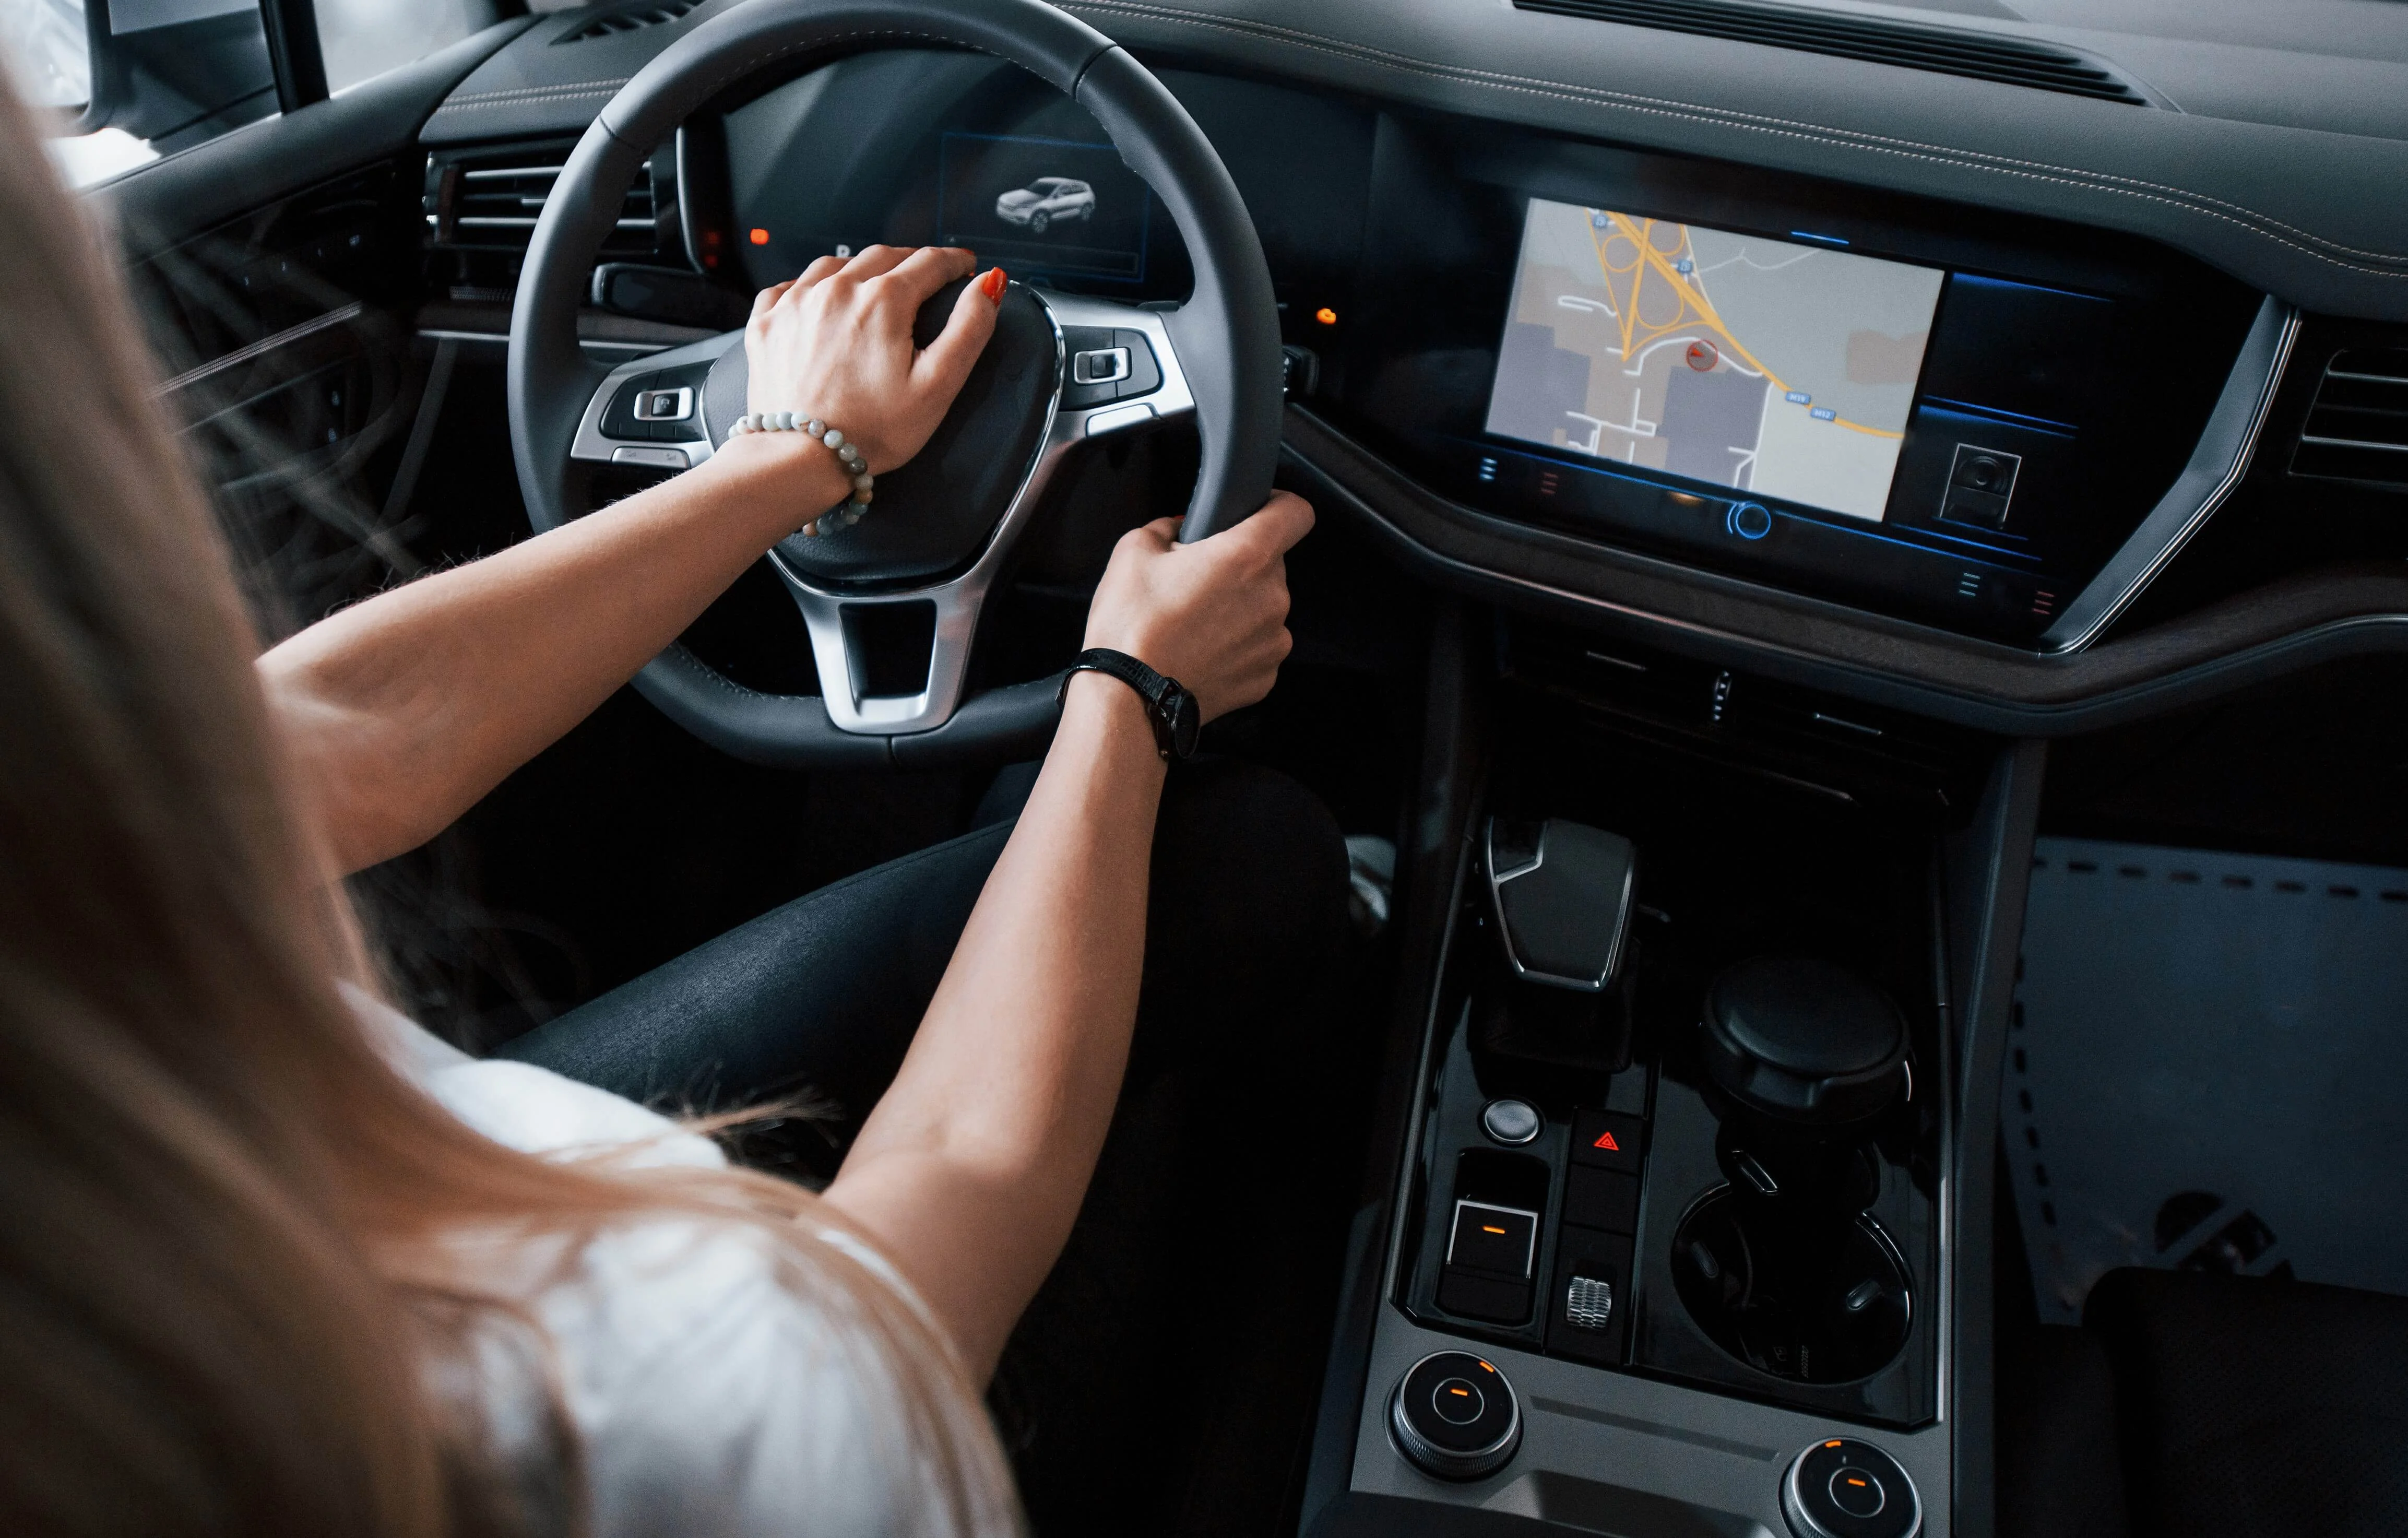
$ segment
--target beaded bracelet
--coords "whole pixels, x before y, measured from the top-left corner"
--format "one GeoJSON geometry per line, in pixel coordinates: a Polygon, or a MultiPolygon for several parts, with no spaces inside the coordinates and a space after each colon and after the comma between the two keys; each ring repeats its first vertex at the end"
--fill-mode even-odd
{"type": "Polygon", "coordinates": [[[729,429],[729,437],[756,432],[800,431],[826,445],[851,478],[851,490],[846,502],[803,525],[800,532],[807,537],[835,533],[856,524],[868,513],[874,492],[874,480],[859,449],[839,431],[814,418],[806,418],[793,411],[751,413],[738,418],[729,429]]]}

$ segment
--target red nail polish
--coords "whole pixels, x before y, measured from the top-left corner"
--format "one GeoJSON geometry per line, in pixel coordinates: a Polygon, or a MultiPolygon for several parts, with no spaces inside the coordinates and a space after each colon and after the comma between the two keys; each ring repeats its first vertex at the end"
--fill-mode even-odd
{"type": "Polygon", "coordinates": [[[1006,286],[1007,277],[1000,266],[990,269],[982,279],[980,284],[982,291],[991,302],[999,304],[1006,286]]]}

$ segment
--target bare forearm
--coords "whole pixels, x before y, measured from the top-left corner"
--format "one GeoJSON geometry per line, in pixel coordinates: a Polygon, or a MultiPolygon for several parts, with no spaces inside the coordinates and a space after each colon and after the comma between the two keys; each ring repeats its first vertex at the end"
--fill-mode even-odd
{"type": "Polygon", "coordinates": [[[841,477],[828,453],[796,435],[738,438],[706,466],[626,501],[486,558],[386,593],[315,625],[261,657],[259,670],[304,789],[322,821],[331,858],[346,872],[406,851],[441,829],[517,767],[557,739],[672,640],[769,544],[842,494],[841,477]]]}
{"type": "Polygon", "coordinates": [[[865,1127],[827,1198],[876,1234],[949,1327],[974,1371],[983,1375],[1065,1242],[1101,1147],[1124,1073],[1141,976],[1151,844],[1164,769],[1140,702],[1121,683],[1086,673],[1075,679],[1060,731],[1029,802],[978,904],[898,1076],[865,1127]]]}

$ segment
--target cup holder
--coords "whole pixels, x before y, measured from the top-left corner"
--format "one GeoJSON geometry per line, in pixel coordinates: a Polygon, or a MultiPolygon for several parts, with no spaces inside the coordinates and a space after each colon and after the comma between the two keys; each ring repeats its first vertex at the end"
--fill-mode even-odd
{"type": "Polygon", "coordinates": [[[1694,1321],[1726,1352],[1766,1373],[1790,1381],[1828,1385],[1857,1380],[1877,1373],[1899,1355],[1908,1337],[1912,1302],[1907,1272],[1892,1242],[1875,1220],[1864,1214],[1797,1213],[1744,1198],[1727,1186],[1706,1194],[1684,1217],[1674,1234],[1672,1266],[1679,1295],[1694,1321]]]}

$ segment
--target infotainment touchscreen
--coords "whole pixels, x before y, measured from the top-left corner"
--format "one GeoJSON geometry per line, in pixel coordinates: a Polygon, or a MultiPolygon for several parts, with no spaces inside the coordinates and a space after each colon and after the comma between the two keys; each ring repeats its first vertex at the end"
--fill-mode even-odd
{"type": "Polygon", "coordinates": [[[1536,198],[1530,199],[1485,424],[1491,434],[1677,475],[1869,521],[1884,517],[1945,272],[1813,246],[1536,198]]]}

